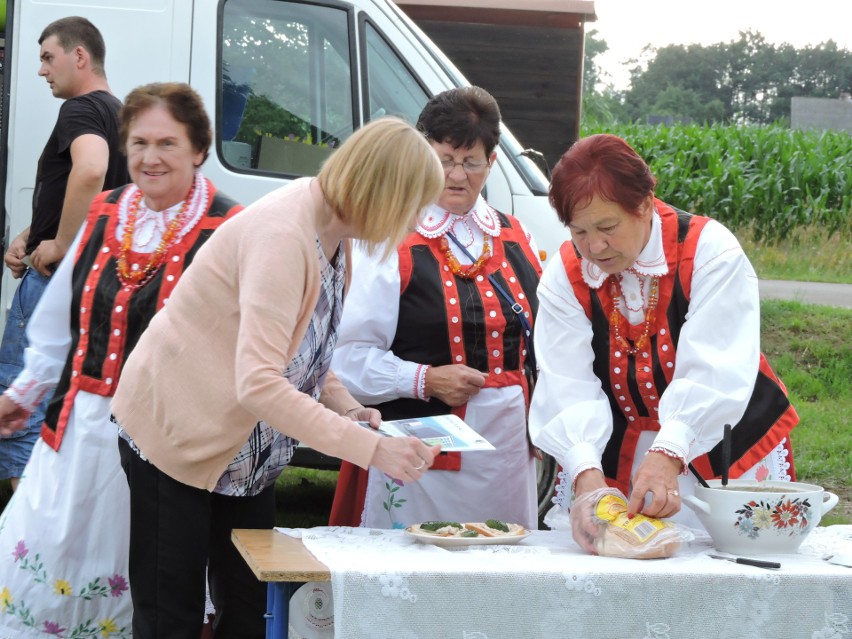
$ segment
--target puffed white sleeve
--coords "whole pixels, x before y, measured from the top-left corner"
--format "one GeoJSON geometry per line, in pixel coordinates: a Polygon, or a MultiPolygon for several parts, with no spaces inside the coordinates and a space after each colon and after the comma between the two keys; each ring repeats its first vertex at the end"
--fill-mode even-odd
{"type": "Polygon", "coordinates": [[[346,298],[331,366],[335,374],[357,400],[363,404],[375,404],[403,397],[408,398],[417,397],[418,377],[424,374],[423,365],[398,358],[391,350],[398,323],[400,291],[400,281],[398,255],[395,251],[385,260],[381,260],[382,248],[371,256],[357,243],[353,250],[351,282],[346,298]]]}
{"type": "Polygon", "coordinates": [[[753,392],[759,366],[760,348],[760,309],[757,275],[733,234],[720,224],[711,220],[704,228],[697,244],[688,310],[678,341],[675,368],[671,382],[660,397],[659,412],[661,427],[654,444],[679,453],[689,461],[708,451],[721,440],[725,423],[735,425],[742,417],[753,392]]]}
{"type": "Polygon", "coordinates": [[[67,358],[71,343],[72,277],[76,252],[86,225],[84,222],[66,254],[53,274],[27,324],[26,330],[28,345],[24,352],[24,368],[5,392],[16,404],[30,411],[34,410],[44,396],[51,392],[58,382],[67,358]]]}
{"type": "Polygon", "coordinates": [[[545,268],[538,290],[539,309],[536,320],[534,337],[539,374],[531,404],[529,418],[529,432],[534,444],[554,457],[573,480],[580,473],[591,468],[601,469],[601,457],[612,432],[612,415],[608,400],[597,377],[593,372],[592,327],[569,282],[562,262],[558,257],[551,260],[545,268]]]}

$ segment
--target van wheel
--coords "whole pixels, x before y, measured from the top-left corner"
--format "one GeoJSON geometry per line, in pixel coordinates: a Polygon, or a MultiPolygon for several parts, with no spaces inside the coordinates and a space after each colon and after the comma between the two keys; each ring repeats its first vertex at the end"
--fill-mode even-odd
{"type": "Polygon", "coordinates": [[[539,529],[547,529],[543,523],[544,516],[552,506],[552,500],[555,490],[557,479],[558,465],[553,457],[543,452],[543,460],[536,460],[538,511],[539,529]]]}

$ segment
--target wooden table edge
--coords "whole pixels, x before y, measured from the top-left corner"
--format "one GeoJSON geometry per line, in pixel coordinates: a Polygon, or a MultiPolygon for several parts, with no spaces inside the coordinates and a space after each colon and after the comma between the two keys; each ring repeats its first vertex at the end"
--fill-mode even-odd
{"type": "Polygon", "coordinates": [[[331,580],[330,570],[326,565],[320,562],[306,549],[301,540],[271,529],[233,529],[231,537],[234,544],[258,580],[266,582],[307,582],[312,581],[327,582],[331,580]]]}

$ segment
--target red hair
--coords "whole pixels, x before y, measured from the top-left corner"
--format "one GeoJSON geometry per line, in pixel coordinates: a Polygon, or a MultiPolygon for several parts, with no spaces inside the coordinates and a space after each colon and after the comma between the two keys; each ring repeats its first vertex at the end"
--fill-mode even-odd
{"type": "Polygon", "coordinates": [[[567,226],[571,222],[575,209],[586,207],[595,196],[620,205],[627,213],[640,216],[640,206],[647,197],[653,194],[656,181],[647,164],[629,144],[621,138],[610,134],[596,134],[577,141],[565,152],[553,170],[549,198],[561,221],[567,226]]]}

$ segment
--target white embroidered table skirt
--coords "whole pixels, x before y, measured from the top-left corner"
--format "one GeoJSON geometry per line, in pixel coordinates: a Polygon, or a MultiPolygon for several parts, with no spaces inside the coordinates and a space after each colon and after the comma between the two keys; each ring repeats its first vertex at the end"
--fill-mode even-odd
{"type": "Polygon", "coordinates": [[[537,531],[515,546],[479,546],[454,551],[415,542],[402,531],[349,528],[280,529],[300,538],[313,555],[331,569],[335,639],[530,639],[551,637],[593,639],[683,639],[691,637],[746,638],[846,639],[852,631],[852,569],[823,561],[823,557],[835,553],[852,553],[852,526],[831,526],[815,529],[796,554],[759,557],[782,563],[782,569],[773,571],[716,560],[706,555],[714,549],[705,535],[686,545],[673,557],[665,560],[626,560],[585,555],[563,531],[537,531]]]}

